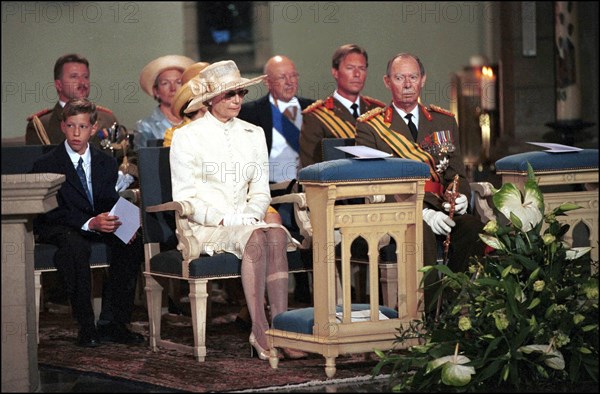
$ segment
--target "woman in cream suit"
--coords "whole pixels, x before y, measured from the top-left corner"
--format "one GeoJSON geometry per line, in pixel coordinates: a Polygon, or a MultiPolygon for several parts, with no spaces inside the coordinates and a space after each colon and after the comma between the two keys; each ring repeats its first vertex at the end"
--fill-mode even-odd
{"type": "MultiPolygon", "coordinates": [[[[204,253],[211,255],[215,253],[232,253],[242,260],[241,276],[244,292],[252,321],[252,332],[249,339],[251,345],[257,352],[260,359],[268,360],[269,352],[265,333],[269,327],[264,305],[266,290],[270,304],[272,317],[287,310],[288,292],[288,281],[287,246],[294,240],[282,225],[275,223],[266,223],[264,219],[271,200],[269,186],[267,147],[262,129],[237,118],[248,86],[261,82],[264,76],[251,79],[242,78],[235,63],[231,60],[214,63],[201,71],[198,76],[189,82],[194,97],[184,112],[189,113],[204,107],[209,108],[205,116],[180,128],[173,136],[170,154],[173,198],[179,201],[186,200],[192,204],[195,212],[191,220],[194,234],[202,246],[204,253]]],[[[290,349],[283,349],[288,357],[297,358],[305,355],[290,349]]]]}

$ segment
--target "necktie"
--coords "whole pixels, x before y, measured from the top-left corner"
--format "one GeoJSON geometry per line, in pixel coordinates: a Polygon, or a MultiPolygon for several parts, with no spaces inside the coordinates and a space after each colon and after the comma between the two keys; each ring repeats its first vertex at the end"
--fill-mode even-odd
{"type": "Polygon", "coordinates": [[[404,117],[408,120],[408,126],[410,130],[414,140],[415,141],[417,140],[417,136],[418,132],[416,125],[412,122],[412,114],[408,114],[404,117]]]}
{"type": "Polygon", "coordinates": [[[86,194],[88,199],[91,205],[92,204],[93,206],[93,200],[92,196],[88,187],[87,180],[85,172],[83,168],[83,159],[80,157],[77,168],[76,170],[86,194]]]}
{"type": "Polygon", "coordinates": [[[358,110],[358,104],[354,103],[351,106],[352,110],[353,110],[352,114],[355,119],[359,116],[358,110]]]}
{"type": "Polygon", "coordinates": [[[295,106],[288,106],[283,113],[283,115],[287,118],[294,124],[295,124],[295,121],[297,113],[297,107],[295,106]]]}

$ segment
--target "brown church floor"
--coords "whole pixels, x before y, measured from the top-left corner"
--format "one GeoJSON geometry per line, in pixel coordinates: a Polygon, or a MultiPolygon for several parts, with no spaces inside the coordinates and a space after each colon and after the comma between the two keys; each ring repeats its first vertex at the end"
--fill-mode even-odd
{"type": "MultiPolygon", "coordinates": [[[[159,386],[121,379],[116,379],[102,374],[86,373],[68,369],[40,365],[39,369],[40,381],[40,392],[48,393],[55,392],[76,392],[81,393],[90,392],[147,392],[151,393],[184,392],[159,386]]],[[[383,377],[374,381],[370,380],[362,382],[348,382],[341,379],[327,385],[306,385],[267,388],[251,391],[255,392],[336,392],[388,392],[384,389],[387,378],[383,377]]],[[[213,311],[218,314],[222,312],[229,313],[233,311],[239,311],[240,306],[225,306],[213,303],[213,311]]],[[[290,308],[308,306],[305,304],[299,304],[294,301],[292,293],[290,296],[290,308]]],[[[66,313],[65,309],[60,307],[53,313],[66,313]]]]}
{"type": "MultiPolygon", "coordinates": [[[[110,392],[120,393],[133,392],[161,393],[172,392],[184,392],[153,385],[124,380],[118,380],[95,374],[85,374],[58,368],[40,367],[41,392],[47,393],[56,392],[75,392],[82,393],[101,392],[105,393],[110,392]]],[[[295,388],[289,386],[284,389],[267,389],[255,390],[254,392],[333,392],[347,393],[348,392],[386,392],[384,389],[384,382],[380,380],[375,382],[344,384],[343,382],[318,386],[299,386],[295,388]]]]}

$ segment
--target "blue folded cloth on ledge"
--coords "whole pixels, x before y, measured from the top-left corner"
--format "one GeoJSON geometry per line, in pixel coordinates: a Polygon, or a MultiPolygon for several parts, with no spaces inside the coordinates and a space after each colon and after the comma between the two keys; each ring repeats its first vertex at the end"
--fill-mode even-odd
{"type": "Polygon", "coordinates": [[[527,152],[508,156],[498,160],[495,164],[497,173],[527,173],[527,163],[530,163],[535,172],[543,172],[571,170],[575,171],[579,170],[598,169],[598,149],[582,149],[584,150],[574,152],[554,153],[539,151],[527,152]]]}
{"type": "MultiPolygon", "coordinates": [[[[273,320],[273,327],[274,329],[305,334],[313,334],[314,318],[314,308],[311,307],[287,311],[276,316],[273,320]]],[[[379,311],[384,314],[387,318],[392,319],[398,318],[398,314],[394,309],[384,306],[379,306],[379,311]]],[[[370,304],[352,304],[351,311],[362,311],[370,309],[370,304]]],[[[341,306],[336,306],[336,312],[342,312],[341,306]]]]}
{"type": "Polygon", "coordinates": [[[429,178],[429,167],[427,164],[413,160],[398,158],[385,158],[381,159],[369,159],[365,160],[353,159],[341,159],[312,164],[300,170],[298,178],[300,182],[333,182],[376,180],[403,179],[414,179],[429,178]]]}

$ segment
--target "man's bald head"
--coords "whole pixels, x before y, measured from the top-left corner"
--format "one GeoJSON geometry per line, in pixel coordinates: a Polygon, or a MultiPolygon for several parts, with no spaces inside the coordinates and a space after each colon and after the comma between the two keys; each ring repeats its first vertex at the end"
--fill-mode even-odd
{"type": "Polygon", "coordinates": [[[273,97],[277,100],[287,102],[293,98],[297,93],[298,87],[298,74],[295,65],[292,60],[285,56],[281,55],[277,55],[272,57],[265,63],[264,72],[267,76],[265,80],[265,84],[273,97]]]}

